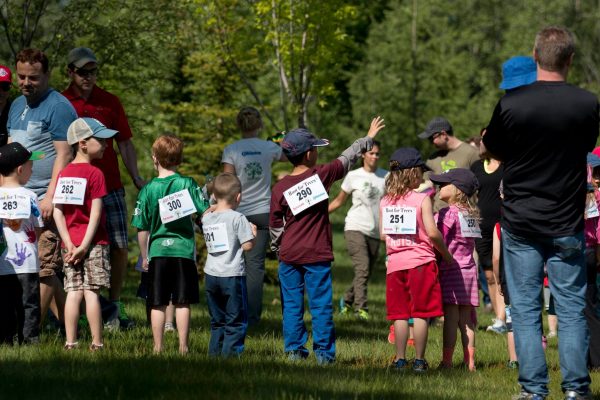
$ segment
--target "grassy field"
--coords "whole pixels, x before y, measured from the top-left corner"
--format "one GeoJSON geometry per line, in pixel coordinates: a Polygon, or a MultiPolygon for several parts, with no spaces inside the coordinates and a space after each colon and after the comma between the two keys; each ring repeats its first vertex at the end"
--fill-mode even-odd
{"type": "MultiPolygon", "coordinates": [[[[335,317],[337,336],[337,362],[330,366],[318,366],[313,356],[304,362],[294,363],[285,359],[281,334],[281,314],[278,290],[275,285],[265,285],[265,309],[262,324],[248,333],[245,352],[240,359],[219,360],[207,357],[209,333],[209,317],[205,302],[193,308],[191,352],[187,357],[178,356],[176,334],[167,334],[166,353],[157,357],[152,354],[152,339],[150,330],[144,325],[145,315],[142,301],[134,297],[138,276],[132,272],[127,283],[125,301],[138,327],[128,332],[105,333],[106,352],[92,354],[84,348],[69,353],[62,350],[64,340],[51,332],[46,332],[39,347],[0,347],[0,399],[188,399],[330,399],[506,399],[518,392],[517,373],[504,367],[507,359],[504,337],[479,330],[477,334],[477,372],[471,373],[460,367],[462,352],[459,344],[455,356],[455,370],[435,370],[441,359],[441,328],[431,328],[427,356],[432,369],[425,375],[416,375],[410,371],[400,373],[387,369],[394,349],[387,341],[388,324],[385,319],[385,274],[382,262],[374,274],[369,292],[371,316],[370,323],[362,323],[351,317],[335,317]]],[[[335,301],[339,298],[352,278],[351,265],[345,253],[341,217],[336,215],[335,234],[336,261],[333,269],[335,301]]],[[[550,339],[547,353],[551,377],[551,399],[561,399],[557,346],[557,339],[550,339]]],[[[592,390],[600,394],[599,374],[594,372],[592,390]]],[[[480,325],[488,325],[491,315],[479,311],[480,325]]],[[[85,331],[80,343],[89,345],[89,334],[85,331]]]]}

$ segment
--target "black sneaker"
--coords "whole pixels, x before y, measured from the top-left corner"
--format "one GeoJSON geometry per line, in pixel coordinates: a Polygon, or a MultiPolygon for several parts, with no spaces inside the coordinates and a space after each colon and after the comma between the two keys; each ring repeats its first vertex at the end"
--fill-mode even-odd
{"type": "Polygon", "coordinates": [[[417,372],[418,373],[423,373],[427,371],[429,367],[427,362],[423,359],[415,359],[412,366],[413,371],[417,372]]]}
{"type": "Polygon", "coordinates": [[[403,370],[407,368],[408,368],[408,361],[405,359],[400,359],[391,362],[390,368],[398,369],[399,370],[403,370]]]}

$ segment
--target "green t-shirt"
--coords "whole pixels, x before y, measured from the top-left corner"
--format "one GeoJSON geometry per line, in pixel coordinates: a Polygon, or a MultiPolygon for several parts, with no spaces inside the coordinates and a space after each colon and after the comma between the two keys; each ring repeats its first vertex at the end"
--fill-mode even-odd
{"type": "Polygon", "coordinates": [[[208,200],[203,195],[201,189],[194,179],[176,174],[163,178],[155,178],[140,190],[137,201],[131,225],[139,230],[150,232],[148,258],[159,257],[176,257],[194,259],[195,253],[195,244],[194,225],[191,215],[179,218],[165,224],[162,223],[159,208],[159,200],[169,195],[187,189],[198,214],[203,213],[209,206],[208,200]]]}

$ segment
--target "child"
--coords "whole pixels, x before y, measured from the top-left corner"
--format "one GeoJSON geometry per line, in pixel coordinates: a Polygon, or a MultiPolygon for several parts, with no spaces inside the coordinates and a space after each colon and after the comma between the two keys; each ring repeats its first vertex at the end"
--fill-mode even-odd
{"type": "Polygon", "coordinates": [[[156,139],[152,146],[152,160],[159,175],[140,190],[132,220],[132,226],[138,229],[138,239],[143,269],[149,272],[148,278],[149,284],[147,302],[152,308],[150,314],[154,343],[154,353],[160,353],[163,349],[163,337],[165,326],[165,313],[170,301],[174,304],[177,329],[179,337],[179,352],[187,355],[190,314],[190,304],[197,304],[199,300],[198,274],[195,263],[195,244],[194,225],[191,215],[197,213],[202,214],[208,207],[208,203],[194,179],[177,174],[177,167],[182,163],[183,142],[177,137],[165,135],[156,139]]]}
{"type": "Polygon", "coordinates": [[[29,179],[32,173],[32,161],[41,159],[44,155],[39,152],[30,152],[17,141],[0,147],[0,173],[2,177],[0,188],[0,218],[2,218],[2,229],[0,233],[0,311],[0,344],[12,345],[16,333],[19,343],[34,344],[39,343],[40,305],[39,266],[37,240],[43,224],[36,193],[22,187],[29,179]]]}
{"type": "Polygon", "coordinates": [[[335,160],[327,164],[317,165],[318,147],[329,145],[326,139],[317,139],[308,129],[298,128],[286,134],[281,144],[284,154],[294,167],[290,175],[285,176],[273,187],[271,199],[270,230],[273,250],[278,253],[283,316],[284,349],[290,360],[300,360],[309,357],[305,345],[309,337],[304,322],[304,293],[305,287],[308,294],[313,330],[313,350],[319,364],[329,364],[335,362],[335,336],[332,311],[331,263],[333,259],[331,227],[328,216],[328,192],[335,181],[342,179],[364,151],[371,149],[373,137],[384,127],[382,118],[377,117],[372,121],[367,137],[359,139],[335,160]]]}
{"type": "Polygon", "coordinates": [[[434,183],[440,185],[440,199],[448,203],[448,207],[441,209],[436,216],[438,228],[441,232],[445,243],[454,258],[454,262],[440,262],[440,280],[442,292],[444,312],[443,343],[443,358],[441,366],[445,368],[452,368],[452,357],[456,341],[456,329],[460,329],[464,356],[464,361],[470,371],[475,371],[474,355],[475,351],[475,307],[479,306],[478,281],[478,268],[473,256],[475,245],[475,237],[481,236],[477,220],[479,216],[478,210],[471,198],[475,193],[479,185],[474,173],[467,169],[457,168],[438,175],[431,175],[430,180],[434,183]]]}
{"type": "Polygon", "coordinates": [[[81,301],[85,298],[86,312],[92,336],[92,342],[89,349],[94,351],[103,349],[101,308],[99,300],[99,291],[110,286],[109,244],[102,198],[107,194],[104,176],[100,169],[90,164],[92,160],[102,158],[106,144],[105,139],[115,136],[117,131],[108,129],[94,118],[78,118],[68,127],[67,140],[75,155],[74,160],[59,173],[53,200],[54,208],[54,219],[62,241],[62,252],[64,264],[66,300],[65,307],[66,350],[70,350],[78,347],[77,336],[77,323],[79,319],[81,301]]]}
{"type": "Polygon", "coordinates": [[[215,178],[212,192],[217,202],[214,211],[205,214],[202,218],[202,226],[208,253],[205,269],[205,285],[211,322],[211,334],[209,346],[209,356],[221,356],[241,355],[244,349],[244,343],[248,322],[248,309],[246,288],[245,263],[242,252],[251,250],[254,244],[256,233],[256,226],[250,224],[245,216],[235,210],[240,203],[242,187],[239,179],[231,173],[222,173],[215,178]]]}
{"type": "Polygon", "coordinates": [[[434,222],[432,201],[428,194],[415,192],[423,180],[423,172],[428,169],[415,148],[398,148],[390,158],[390,172],[386,178],[386,193],[380,203],[381,234],[386,243],[387,264],[386,291],[387,319],[394,323],[396,354],[391,366],[393,368],[402,369],[408,366],[405,354],[409,332],[409,319],[412,318],[414,323],[414,341],[416,357],[412,367],[415,372],[425,372],[428,368],[428,363],[424,360],[428,333],[429,318],[443,316],[441,292],[434,248],[450,263],[454,260],[442,240],[442,237],[434,222]]]}

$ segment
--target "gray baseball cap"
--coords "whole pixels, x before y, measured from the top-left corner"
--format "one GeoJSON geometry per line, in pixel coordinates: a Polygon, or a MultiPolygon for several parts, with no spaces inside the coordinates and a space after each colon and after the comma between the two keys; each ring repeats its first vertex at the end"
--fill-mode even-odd
{"type": "Polygon", "coordinates": [[[95,55],[91,49],[86,47],[79,47],[71,50],[68,55],[68,65],[73,65],[77,68],[81,68],[87,64],[91,62],[98,63],[97,59],[95,55]]]}
{"type": "Polygon", "coordinates": [[[435,134],[439,132],[444,131],[450,133],[452,132],[452,127],[449,121],[442,117],[435,117],[428,122],[424,131],[417,136],[421,139],[428,139],[435,134]]]}

